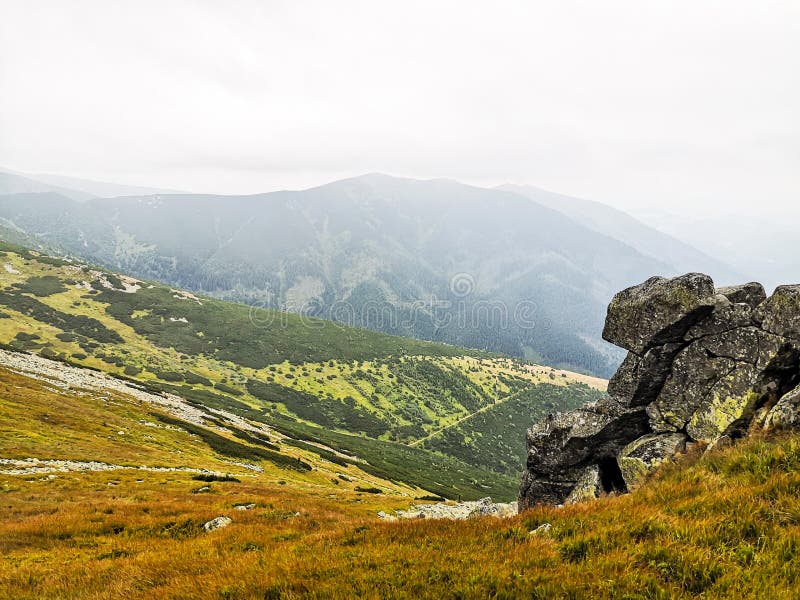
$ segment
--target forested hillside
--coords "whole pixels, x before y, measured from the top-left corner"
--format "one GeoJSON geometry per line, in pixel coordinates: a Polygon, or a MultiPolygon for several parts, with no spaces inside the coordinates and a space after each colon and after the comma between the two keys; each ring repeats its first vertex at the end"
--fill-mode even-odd
{"type": "Polygon", "coordinates": [[[299,192],[278,192],[253,196],[157,195],[73,201],[56,193],[0,194],[0,218],[7,228],[73,255],[140,278],[159,280],[204,294],[328,319],[390,333],[498,352],[605,376],[611,373],[622,357],[599,338],[606,305],[613,292],[655,273],[674,273],[667,256],[656,258],[590,228],[565,215],[513,192],[477,188],[446,180],[417,181],[372,174],[299,192]]]}
{"type": "Polygon", "coordinates": [[[222,409],[269,426],[312,452],[338,451],[368,460],[367,469],[379,476],[405,481],[446,496],[475,497],[487,485],[512,498],[523,439],[497,446],[497,418],[506,419],[514,432],[550,411],[571,407],[592,397],[604,381],[453,346],[396,337],[319,320],[207,298],[173,288],[50,257],[20,247],[4,245],[0,259],[0,340],[7,348],[102,371],[139,384],[151,392],[170,393],[203,407],[222,409]],[[446,434],[450,446],[432,443],[446,434]],[[328,451],[307,444],[323,443],[328,451]],[[443,459],[450,465],[441,476],[443,459]],[[456,477],[446,485],[441,478],[456,477]]]}

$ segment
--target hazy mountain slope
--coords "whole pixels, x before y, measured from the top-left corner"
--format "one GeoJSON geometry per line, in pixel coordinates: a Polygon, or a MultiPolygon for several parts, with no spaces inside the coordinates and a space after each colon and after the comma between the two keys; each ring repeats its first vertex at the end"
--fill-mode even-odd
{"type": "Polygon", "coordinates": [[[445,180],[420,181],[370,175],[298,192],[281,192],[252,196],[165,195],[108,199],[73,204],[53,194],[0,196],[0,216],[26,232],[82,256],[123,271],[221,297],[328,318],[383,331],[530,357],[555,365],[570,365],[604,375],[613,371],[620,357],[599,338],[608,299],[619,289],[655,274],[673,274],[674,268],[581,225],[562,214],[505,191],[477,188],[445,180]]]}
{"type": "Polygon", "coordinates": [[[800,234],[797,227],[798,218],[790,213],[783,215],[779,222],[775,219],[766,219],[762,217],[728,214],[699,217],[688,215],[678,215],[662,211],[648,211],[640,217],[654,227],[680,238],[714,256],[719,257],[737,266],[744,274],[743,278],[762,282],[769,291],[778,285],[800,283],[800,234]]]}
{"type": "Polygon", "coordinates": [[[506,399],[537,387],[540,403],[516,408],[511,417],[520,424],[588,397],[587,385],[603,390],[606,382],[566,372],[562,373],[453,346],[396,337],[319,320],[220,301],[51,258],[22,248],[0,245],[0,345],[99,370],[137,382],[152,392],[175,394],[199,406],[221,409],[263,424],[294,439],[305,449],[317,452],[305,442],[319,442],[360,460],[359,465],[377,476],[408,482],[445,496],[474,497],[491,488],[497,497],[513,498],[517,482],[503,467],[492,473],[486,467],[494,468],[490,456],[504,450],[485,446],[470,465],[457,458],[458,452],[446,456],[394,442],[412,443],[475,414],[501,408],[509,415],[506,399]]]}
{"type": "Polygon", "coordinates": [[[19,174],[12,172],[0,170],[0,195],[10,194],[41,193],[49,192],[56,193],[76,201],[83,201],[96,197],[92,194],[81,191],[53,185],[19,174]]]}
{"type": "Polygon", "coordinates": [[[674,236],[647,225],[627,213],[602,203],[551,192],[532,186],[507,184],[499,188],[523,195],[540,204],[564,214],[589,228],[624,242],[644,254],[655,258],[670,265],[676,273],[701,272],[710,274],[722,285],[734,284],[743,280],[744,276],[732,267],[719,260],[719,254],[708,254],[674,236]]]}
{"type": "Polygon", "coordinates": [[[98,181],[45,173],[25,173],[26,177],[43,183],[85,193],[93,197],[106,198],[123,196],[182,193],[178,190],[119,184],[103,181],[98,181]]]}

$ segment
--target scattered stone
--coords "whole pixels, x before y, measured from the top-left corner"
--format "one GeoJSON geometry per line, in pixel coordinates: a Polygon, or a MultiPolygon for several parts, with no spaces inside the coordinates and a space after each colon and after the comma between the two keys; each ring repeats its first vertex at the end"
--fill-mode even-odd
{"type": "Polygon", "coordinates": [[[47,383],[63,390],[89,390],[105,393],[112,391],[120,392],[136,400],[145,402],[167,412],[177,418],[198,425],[204,425],[209,421],[222,419],[240,429],[272,437],[281,437],[265,426],[257,426],[236,414],[219,409],[210,408],[206,409],[189,404],[184,398],[170,394],[153,394],[145,391],[134,384],[88,369],[71,366],[36,355],[0,349],[0,364],[18,373],[47,383]]]}
{"type": "Polygon", "coordinates": [[[236,510],[245,511],[250,510],[256,507],[256,503],[249,503],[251,504],[237,505],[233,506],[236,510]]]}
{"type": "Polygon", "coordinates": [[[551,530],[553,526],[549,523],[544,523],[529,532],[529,535],[541,535],[548,534],[551,530]]]}
{"type": "Polygon", "coordinates": [[[224,516],[219,516],[205,523],[203,527],[205,531],[209,532],[223,528],[229,526],[233,522],[231,518],[224,516]]]}
{"type": "Polygon", "coordinates": [[[124,470],[132,470],[157,473],[176,472],[225,476],[225,473],[200,469],[184,467],[171,467],[149,466],[144,465],[137,467],[105,463],[92,461],[52,460],[29,457],[22,459],[14,459],[0,458],[0,474],[9,475],[21,475],[55,473],[64,473],[73,471],[84,472],[94,472],[124,470]]]}
{"type": "Polygon", "coordinates": [[[378,513],[378,517],[384,520],[391,521],[399,519],[438,519],[461,520],[486,516],[492,516],[500,518],[506,518],[517,514],[517,503],[494,503],[489,496],[477,501],[471,501],[452,504],[440,503],[414,505],[408,510],[401,510],[395,511],[395,515],[390,515],[382,511],[378,513]]]}

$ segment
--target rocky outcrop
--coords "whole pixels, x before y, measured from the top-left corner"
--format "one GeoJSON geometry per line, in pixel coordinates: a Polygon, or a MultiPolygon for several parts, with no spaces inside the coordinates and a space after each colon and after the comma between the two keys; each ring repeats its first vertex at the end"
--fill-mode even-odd
{"type": "Polygon", "coordinates": [[[780,286],[768,299],[762,285],[754,283],[716,289],[709,276],[693,273],[670,279],[655,277],[619,293],[609,305],[603,337],[630,352],[608,385],[608,396],[572,412],[550,415],[527,432],[527,461],[519,496],[520,510],[540,503],[559,504],[581,501],[607,492],[633,490],[656,467],[691,445],[701,443],[707,448],[742,436],[755,427],[800,427],[800,286],[780,286]]]}

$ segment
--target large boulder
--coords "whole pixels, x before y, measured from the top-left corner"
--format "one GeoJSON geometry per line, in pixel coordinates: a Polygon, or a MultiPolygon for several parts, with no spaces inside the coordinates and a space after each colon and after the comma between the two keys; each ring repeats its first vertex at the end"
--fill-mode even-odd
{"type": "Polygon", "coordinates": [[[761,319],[761,326],[763,330],[789,339],[800,340],[800,285],[784,285],[777,288],[771,297],[764,302],[756,311],[757,318],[761,319]]]}
{"type": "Polygon", "coordinates": [[[547,475],[538,474],[527,468],[523,473],[518,498],[518,506],[521,511],[539,504],[558,505],[563,504],[566,498],[568,498],[583,476],[583,469],[578,468],[560,472],[555,471],[547,475]]]}
{"type": "Polygon", "coordinates": [[[609,396],[571,412],[550,415],[527,432],[527,459],[518,501],[521,509],[540,503],[561,504],[589,499],[604,493],[625,491],[639,486],[647,474],[691,443],[699,442],[708,447],[743,436],[756,427],[800,427],[800,286],[782,286],[768,299],[761,284],[753,283],[716,289],[709,276],[693,273],[671,279],[655,277],[615,295],[608,310],[603,337],[630,352],[608,385],[609,396]]]}
{"type": "Polygon", "coordinates": [[[670,373],[672,362],[676,354],[683,348],[683,344],[677,343],[673,343],[649,349],[643,356],[630,352],[608,384],[608,393],[622,403],[629,407],[645,406],[651,402],[657,397],[664,385],[670,373]]]}
{"type": "Polygon", "coordinates": [[[519,501],[521,508],[541,502],[553,504],[572,502],[624,487],[620,482],[615,457],[623,446],[648,431],[648,418],[643,407],[628,408],[611,397],[606,397],[572,412],[553,414],[528,430],[526,471],[523,479],[519,501]]]}
{"type": "Polygon", "coordinates": [[[754,415],[760,396],[755,390],[759,375],[754,366],[743,364],[738,366],[715,383],[708,395],[692,415],[685,429],[691,439],[712,445],[721,438],[733,434],[735,430],[741,429],[744,422],[754,415]]]}
{"type": "Polygon", "coordinates": [[[647,430],[647,416],[643,408],[629,409],[610,397],[606,397],[596,402],[590,403],[579,409],[568,413],[551,414],[538,424],[530,428],[527,433],[527,466],[529,470],[542,474],[566,470],[583,464],[599,455],[612,456],[627,442],[622,440],[634,439],[647,430]]]}
{"type": "Polygon", "coordinates": [[[689,328],[713,310],[715,290],[713,282],[707,275],[692,273],[672,279],[654,277],[637,286],[629,288],[617,294],[609,305],[603,335],[604,339],[639,355],[643,354],[648,348],[666,343],[680,341],[689,328]]]}
{"type": "Polygon", "coordinates": [[[573,504],[597,498],[604,490],[603,487],[601,471],[599,465],[590,465],[583,468],[579,477],[570,493],[564,501],[564,504],[573,504]]]}
{"type": "Polygon", "coordinates": [[[731,358],[709,355],[698,343],[685,347],[674,359],[669,376],[657,398],[647,406],[646,411],[650,418],[651,429],[655,432],[673,432],[683,430],[691,417],[709,395],[715,384],[733,370],[737,364],[731,358]]]}

